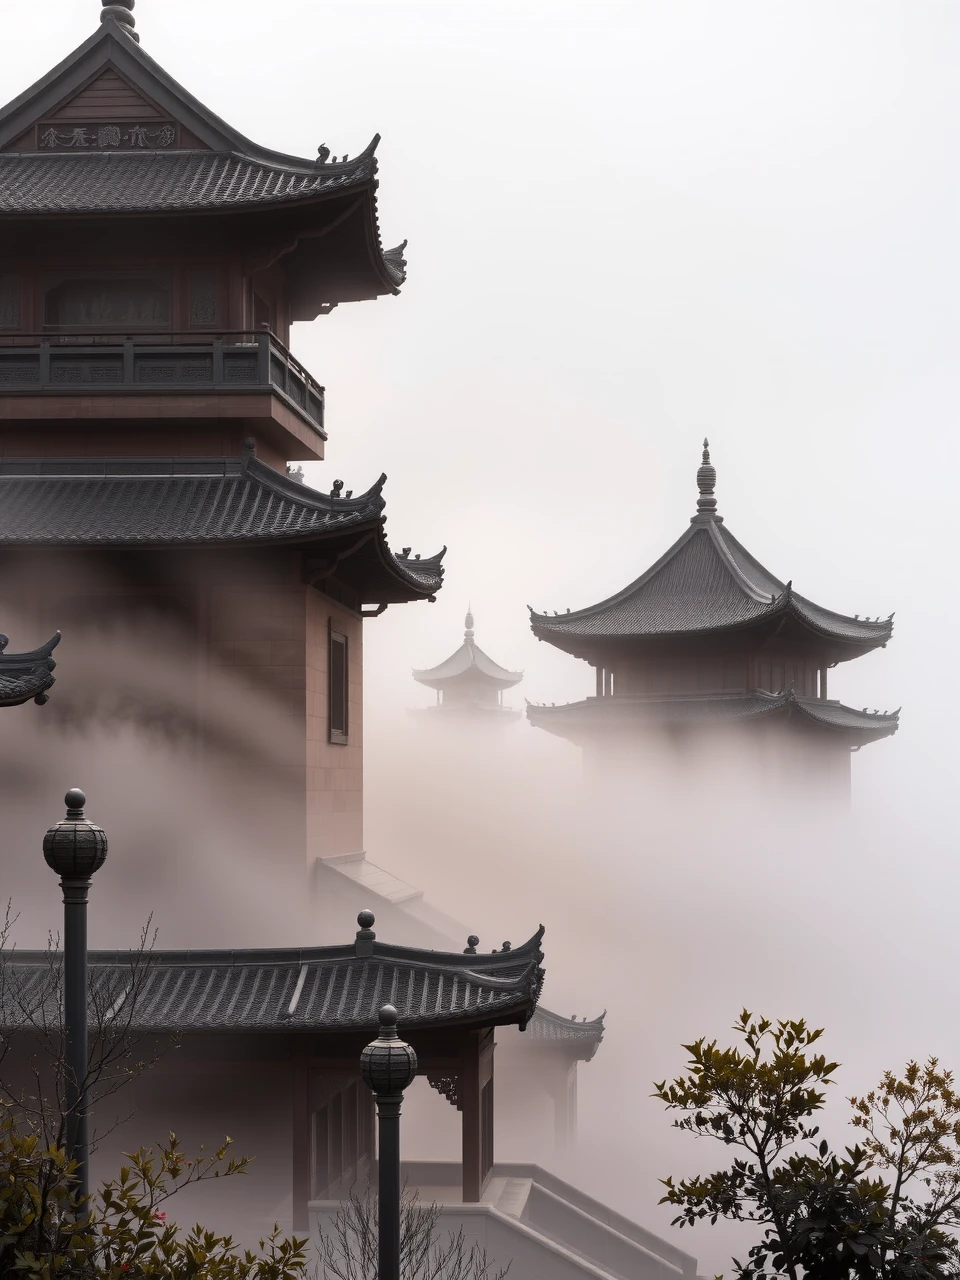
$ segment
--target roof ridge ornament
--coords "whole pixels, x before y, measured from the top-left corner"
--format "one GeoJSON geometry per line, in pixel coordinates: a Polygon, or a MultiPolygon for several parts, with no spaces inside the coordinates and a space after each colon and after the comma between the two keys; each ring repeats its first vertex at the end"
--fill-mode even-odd
{"type": "Polygon", "coordinates": [[[468,604],[468,608],[464,622],[465,629],[464,634],[465,641],[472,641],[475,633],[474,626],[474,617],[472,611],[472,604],[468,604]]]}
{"type": "Polygon", "coordinates": [[[132,13],[136,0],[102,0],[101,24],[113,19],[133,41],[139,43],[140,39],[135,30],[135,19],[132,13]]]}
{"type": "Polygon", "coordinates": [[[718,521],[723,519],[717,515],[717,501],[715,495],[715,488],[717,476],[715,467],[711,464],[708,439],[704,438],[703,444],[702,461],[696,477],[699,495],[697,502],[697,514],[693,519],[713,519],[718,521]]]}

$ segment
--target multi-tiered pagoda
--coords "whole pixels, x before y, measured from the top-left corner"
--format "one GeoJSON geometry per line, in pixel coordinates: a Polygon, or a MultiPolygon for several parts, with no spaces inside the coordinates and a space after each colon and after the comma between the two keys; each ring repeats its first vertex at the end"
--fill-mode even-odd
{"type": "Polygon", "coordinates": [[[476,643],[474,617],[471,609],[466,613],[463,643],[451,656],[433,668],[413,671],[413,678],[418,682],[437,691],[436,708],[448,714],[485,716],[495,719],[512,719],[520,714],[504,706],[503,693],[523,679],[523,673],[505,669],[488,656],[476,643]]]}
{"type": "MultiPolygon", "coordinates": [[[[271,845],[308,854],[362,850],[362,620],[397,602],[430,599],[441,585],[441,557],[394,555],[384,536],[383,478],[355,493],[336,480],[319,492],[286,476],[287,461],[322,459],[326,437],[323,386],[287,350],[291,324],[324,315],[340,304],[397,294],[405,276],[404,248],[382,249],[377,216],[377,138],[356,157],[336,156],[323,144],[314,160],[280,153],[250,142],[181,87],[141,49],[129,0],[104,4],[97,33],[0,112],[0,585],[43,625],[103,635],[102,659],[109,664],[111,627],[127,629],[126,655],[176,621],[181,648],[170,659],[180,699],[178,725],[207,767],[242,796],[252,782],[237,761],[255,745],[204,715],[218,678],[227,704],[265,698],[285,721],[263,750],[258,783],[283,783],[285,832],[274,826],[271,845]]],[[[144,678],[119,712],[132,715],[152,694],[144,678]]],[[[172,718],[175,708],[151,707],[146,715],[172,718]]]]}
{"type": "Polygon", "coordinates": [[[835,780],[848,778],[850,751],[896,732],[899,713],[853,709],[828,696],[828,670],[886,645],[893,631],[893,615],[886,619],[842,615],[813,603],[765,569],[732,535],[717,511],[716,476],[706,440],[697,479],[699,499],[688,529],[653,566],[618,594],[591,607],[561,614],[531,613],[531,627],[538,638],[590,663],[596,669],[596,694],[580,702],[559,706],[529,706],[530,722],[586,747],[668,735],[673,743],[732,732],[763,749],[788,742],[801,747],[808,758],[821,760],[835,780]]]}

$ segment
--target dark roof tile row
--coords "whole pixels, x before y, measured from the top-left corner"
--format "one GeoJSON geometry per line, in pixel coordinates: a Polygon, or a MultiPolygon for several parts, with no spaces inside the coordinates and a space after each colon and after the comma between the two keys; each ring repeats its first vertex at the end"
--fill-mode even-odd
{"type": "MultiPolygon", "coordinates": [[[[145,1031],[348,1032],[376,1027],[378,1010],[385,1002],[397,1006],[402,1027],[412,1029],[454,1024],[489,1025],[516,1023],[524,1028],[537,1005],[543,978],[542,929],[525,944],[509,952],[468,956],[392,946],[374,940],[349,946],[263,951],[160,952],[145,958],[124,952],[90,953],[91,1011],[145,1031]]],[[[54,976],[58,959],[42,953],[12,953],[0,958],[4,980],[0,985],[0,1022],[6,1030],[21,1029],[42,1020],[56,1024],[59,989],[54,976]]]]}

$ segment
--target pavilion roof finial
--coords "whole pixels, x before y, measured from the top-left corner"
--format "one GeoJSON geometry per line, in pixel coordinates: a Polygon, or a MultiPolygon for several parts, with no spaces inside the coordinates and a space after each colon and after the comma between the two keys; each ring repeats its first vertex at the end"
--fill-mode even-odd
{"type": "Polygon", "coordinates": [[[716,468],[710,463],[709,441],[705,437],[703,444],[702,463],[697,472],[697,483],[700,496],[697,501],[697,517],[703,517],[716,518],[717,502],[715,495],[716,475],[716,468]]]}
{"type": "Polygon", "coordinates": [[[139,44],[139,37],[135,31],[135,20],[132,13],[136,0],[102,0],[101,24],[112,18],[124,31],[129,37],[139,44]]]}
{"type": "Polygon", "coordinates": [[[465,629],[464,636],[465,640],[472,640],[474,637],[474,617],[472,611],[472,604],[469,604],[465,619],[465,629]]]}

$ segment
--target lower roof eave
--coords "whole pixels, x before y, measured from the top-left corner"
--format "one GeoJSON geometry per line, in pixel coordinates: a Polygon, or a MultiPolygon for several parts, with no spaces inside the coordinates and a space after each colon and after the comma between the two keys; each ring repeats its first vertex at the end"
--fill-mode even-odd
{"type": "Polygon", "coordinates": [[[527,717],[531,724],[574,742],[613,732],[633,732],[639,729],[694,729],[698,732],[741,725],[779,721],[797,729],[821,734],[836,741],[845,739],[851,750],[893,735],[899,726],[898,714],[858,712],[837,702],[798,698],[791,690],[775,695],[756,690],[753,694],[708,696],[686,695],[658,698],[596,697],[558,706],[527,705],[527,717]]]}

